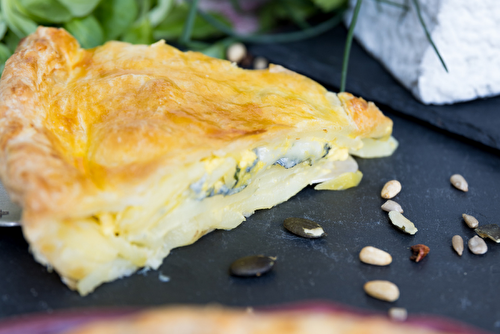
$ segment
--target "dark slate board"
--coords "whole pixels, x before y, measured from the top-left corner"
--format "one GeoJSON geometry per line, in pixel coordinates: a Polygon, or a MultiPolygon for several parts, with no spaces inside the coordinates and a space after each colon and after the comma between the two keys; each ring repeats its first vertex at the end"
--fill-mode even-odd
{"type": "MultiPolygon", "coordinates": [[[[373,58],[355,42],[352,46],[349,63],[346,91],[375,102],[381,106],[387,106],[398,112],[414,117],[455,134],[466,137],[496,149],[500,149],[500,97],[481,99],[475,101],[443,106],[424,105],[417,100],[401,85],[373,58]]],[[[279,64],[312,78],[326,85],[339,88],[340,84],[342,62],[346,33],[345,27],[337,27],[329,32],[305,41],[285,44],[271,44],[251,45],[249,50],[252,54],[265,57],[274,63],[279,64]]]]}
{"type": "Polygon", "coordinates": [[[83,298],[63,285],[57,275],[48,271],[33,260],[19,228],[0,228],[0,318],[36,312],[50,313],[62,309],[84,309],[102,307],[216,303],[235,306],[261,306],[319,299],[384,313],[392,306],[406,307],[411,315],[427,314],[452,318],[494,332],[500,332],[500,303],[498,299],[498,285],[500,281],[500,245],[487,241],[489,251],[484,255],[474,255],[466,249],[461,258],[451,249],[451,236],[461,234],[466,241],[475,234],[462,221],[461,214],[465,212],[476,216],[482,224],[499,223],[500,156],[486,150],[395,115],[388,114],[394,121],[394,133],[401,146],[391,158],[357,160],[364,177],[359,187],[342,191],[317,191],[307,188],[288,201],[272,209],[258,211],[234,231],[214,231],[190,246],[174,250],[159,269],[102,285],[93,293],[83,298]],[[409,236],[392,227],[380,206],[383,202],[379,194],[384,183],[391,179],[400,179],[404,190],[395,198],[404,208],[406,216],[414,222],[420,231],[414,236],[409,236]],[[228,266],[237,258],[253,254],[265,254],[278,257],[274,271],[259,278],[236,278],[228,275],[228,266]],[[303,217],[320,223],[329,235],[319,240],[306,240],[289,234],[282,227],[283,220],[291,216],[303,217]],[[371,298],[363,292],[363,283],[376,279],[385,279],[395,282],[401,290],[401,298],[393,304],[371,298]],[[358,260],[358,252],[366,245],[373,245],[391,253],[394,260],[389,267],[377,267],[364,264],[358,260]],[[417,264],[409,260],[410,246],[419,243],[427,244],[431,250],[427,258],[417,264]],[[467,194],[454,189],[449,182],[450,175],[459,172],[469,181],[470,189],[467,194]],[[160,282],[159,274],[171,277],[169,282],[160,282]]]}

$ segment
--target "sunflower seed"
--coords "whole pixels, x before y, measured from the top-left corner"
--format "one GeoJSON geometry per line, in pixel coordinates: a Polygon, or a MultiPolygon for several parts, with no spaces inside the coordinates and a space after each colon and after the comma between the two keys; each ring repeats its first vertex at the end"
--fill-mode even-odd
{"type": "Polygon", "coordinates": [[[470,228],[474,228],[478,227],[479,223],[477,219],[474,217],[470,215],[468,215],[464,213],[462,216],[465,222],[470,228]]]}
{"type": "Polygon", "coordinates": [[[406,233],[413,235],[418,231],[414,224],[405,217],[400,213],[396,211],[390,211],[389,213],[389,217],[393,225],[394,225],[406,233]]]}
{"type": "Polygon", "coordinates": [[[491,224],[487,225],[481,226],[475,229],[475,231],[479,236],[483,238],[487,237],[496,242],[496,243],[500,243],[500,227],[496,224],[491,224]]]}
{"type": "Polygon", "coordinates": [[[425,257],[426,257],[430,250],[428,246],[422,244],[418,244],[410,247],[413,254],[410,258],[412,260],[418,263],[420,261],[425,257]]]}
{"type": "Polygon", "coordinates": [[[254,69],[258,70],[262,69],[266,69],[267,68],[269,63],[268,62],[266,58],[260,57],[256,57],[253,62],[253,65],[254,69]]]}
{"type": "Polygon", "coordinates": [[[467,182],[462,175],[458,174],[455,174],[450,177],[450,181],[453,186],[457,189],[462,190],[460,191],[467,192],[468,190],[468,184],[467,182]]]}
{"type": "Polygon", "coordinates": [[[228,60],[232,62],[238,63],[246,57],[247,51],[245,45],[241,43],[234,43],[228,47],[226,54],[228,60]]]}
{"type": "Polygon", "coordinates": [[[462,256],[464,248],[464,242],[462,237],[458,235],[454,235],[452,239],[452,244],[453,248],[457,253],[460,256],[462,256]]]}
{"type": "Polygon", "coordinates": [[[365,263],[375,265],[382,266],[389,265],[392,261],[392,256],[388,253],[384,251],[374,247],[370,246],[366,246],[360,251],[359,256],[360,260],[365,263]]]}
{"type": "Polygon", "coordinates": [[[472,237],[468,242],[468,246],[470,250],[473,254],[478,254],[478,255],[486,253],[488,249],[486,244],[484,240],[477,236],[472,237]]]}
{"type": "Polygon", "coordinates": [[[260,255],[255,256],[250,256],[241,258],[232,263],[230,267],[230,272],[232,275],[239,276],[247,277],[254,276],[260,276],[265,273],[269,272],[273,267],[277,257],[271,257],[260,255]]]}
{"type": "Polygon", "coordinates": [[[158,278],[160,278],[158,279],[162,282],[168,282],[170,281],[170,277],[162,274],[160,273],[158,278]]]}
{"type": "Polygon", "coordinates": [[[394,197],[401,191],[402,187],[400,182],[396,180],[391,180],[386,183],[383,188],[381,192],[382,199],[383,198],[387,199],[391,199],[394,197]]]}
{"type": "Polygon", "coordinates": [[[395,301],[399,298],[400,294],[398,287],[393,283],[388,281],[380,280],[369,281],[369,282],[365,283],[364,288],[365,292],[369,295],[375,298],[386,301],[391,302],[395,301]]]}
{"type": "Polygon", "coordinates": [[[302,218],[295,218],[291,217],[284,220],[284,225],[285,229],[294,234],[306,238],[319,238],[327,235],[326,234],[321,226],[313,221],[302,218]]]}
{"type": "Polygon", "coordinates": [[[387,212],[393,211],[397,211],[401,213],[403,213],[404,212],[401,206],[396,202],[391,200],[388,200],[381,206],[382,210],[383,210],[387,212]]]}
{"type": "Polygon", "coordinates": [[[393,307],[394,308],[390,308],[388,313],[390,318],[395,321],[403,322],[407,320],[407,311],[405,308],[401,308],[393,307]]]}

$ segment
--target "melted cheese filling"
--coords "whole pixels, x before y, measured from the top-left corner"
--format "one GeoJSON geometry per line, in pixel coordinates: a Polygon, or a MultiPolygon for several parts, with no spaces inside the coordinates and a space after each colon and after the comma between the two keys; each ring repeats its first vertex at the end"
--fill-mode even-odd
{"type": "Polygon", "coordinates": [[[231,229],[236,227],[256,210],[270,208],[287,200],[308,185],[334,179],[344,174],[358,171],[357,163],[349,156],[347,148],[340,148],[321,140],[299,140],[285,147],[260,147],[243,152],[237,156],[213,157],[187,167],[173,176],[169,175],[146,194],[142,205],[131,205],[119,212],[102,212],[85,219],[73,220],[69,223],[59,222],[57,227],[58,239],[67,244],[57,261],[61,261],[59,268],[65,268],[65,272],[61,272],[64,282],[84,295],[92,291],[101,283],[131,274],[141,267],[157,268],[173,248],[190,244],[214,229],[231,229]]]}

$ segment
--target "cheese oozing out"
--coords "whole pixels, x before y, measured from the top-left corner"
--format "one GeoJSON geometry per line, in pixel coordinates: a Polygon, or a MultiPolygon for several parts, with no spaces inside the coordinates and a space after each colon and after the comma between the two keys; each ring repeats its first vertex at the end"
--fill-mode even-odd
{"type": "MultiPolygon", "coordinates": [[[[287,200],[308,185],[332,180],[347,173],[355,173],[358,169],[357,163],[349,154],[349,148],[337,146],[331,141],[314,138],[305,138],[292,141],[287,140],[275,145],[257,147],[239,153],[207,158],[187,166],[174,175],[168,175],[145,194],[141,205],[131,205],[118,212],[99,212],[91,217],[74,219],[69,223],[62,221],[55,221],[53,227],[60,241],[67,244],[54,266],[66,270],[60,273],[65,283],[83,295],[90,293],[100,284],[131,274],[141,267],[157,269],[173,248],[191,244],[207,233],[215,229],[231,229],[236,227],[256,210],[270,208],[287,200]]],[[[384,141],[378,145],[374,142],[368,150],[372,150],[371,157],[382,153],[388,144],[384,141]]],[[[49,263],[39,255],[35,253],[40,262],[49,263]]]]}

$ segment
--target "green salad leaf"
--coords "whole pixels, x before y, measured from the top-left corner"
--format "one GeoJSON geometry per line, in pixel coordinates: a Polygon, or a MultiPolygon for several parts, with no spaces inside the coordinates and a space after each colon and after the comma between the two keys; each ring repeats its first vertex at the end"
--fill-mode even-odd
{"type": "Polygon", "coordinates": [[[7,32],[3,40],[2,41],[9,49],[12,53],[15,52],[16,49],[21,39],[11,30],[7,32]]]}
{"type": "Polygon", "coordinates": [[[172,9],[174,0],[159,0],[157,6],[155,7],[148,13],[150,22],[153,27],[157,26],[166,19],[171,9],[172,9]]]}
{"type": "Polygon", "coordinates": [[[127,31],[125,33],[122,38],[123,41],[135,44],[151,44],[153,41],[153,30],[150,21],[148,17],[144,17],[139,21],[133,24],[133,26],[127,31]]]}
{"type": "MultiPolygon", "coordinates": [[[[70,11],[72,15],[78,17],[82,17],[87,15],[91,13],[97,6],[101,0],[57,0],[70,11]]],[[[108,0],[102,0],[105,1],[110,1],[108,0]]],[[[39,1],[45,1],[41,0],[39,1]]]]}
{"type": "Polygon", "coordinates": [[[305,20],[317,12],[317,8],[311,0],[276,0],[268,3],[259,11],[259,17],[260,27],[259,32],[266,32],[275,27],[277,22],[282,21],[292,21],[297,24],[302,28],[303,28],[305,20]]]}
{"type": "Polygon", "coordinates": [[[70,11],[64,6],[56,0],[18,0],[20,5],[24,8],[26,14],[32,19],[40,23],[62,23],[71,19],[72,15],[70,11]]]}
{"type": "MultiPolygon", "coordinates": [[[[186,3],[181,3],[171,10],[166,19],[153,30],[153,36],[155,40],[161,39],[172,40],[176,40],[182,35],[184,24],[189,12],[189,5],[186,3]]],[[[209,24],[198,15],[197,15],[194,22],[191,34],[191,39],[203,39],[222,35],[220,32],[209,24]]],[[[229,21],[226,18],[219,14],[215,14],[213,15],[229,25],[229,21]]]]}
{"type": "Polygon", "coordinates": [[[8,29],[7,24],[4,18],[2,13],[0,11],[0,40],[3,39],[8,29]]]}
{"type": "Polygon", "coordinates": [[[4,67],[7,60],[12,54],[11,50],[4,44],[2,43],[0,43],[0,72],[3,72],[4,67]]]}
{"type": "Polygon", "coordinates": [[[199,51],[208,56],[216,58],[225,58],[225,53],[227,46],[223,43],[219,42],[213,44],[207,48],[201,50],[199,51]]]}
{"type": "Polygon", "coordinates": [[[24,13],[22,8],[17,0],[1,0],[0,4],[3,16],[7,25],[19,38],[23,38],[23,37],[36,31],[37,24],[24,13]]]}
{"type": "Polygon", "coordinates": [[[324,11],[327,12],[337,9],[343,6],[347,3],[347,0],[313,0],[314,3],[324,11]]]}
{"type": "Polygon", "coordinates": [[[83,18],[75,18],[65,24],[64,27],[67,30],[77,39],[82,47],[87,48],[92,48],[97,46],[103,44],[104,40],[104,33],[99,23],[95,17],[91,15],[83,18]]]}
{"type": "Polygon", "coordinates": [[[100,22],[104,32],[105,40],[115,40],[120,36],[132,25],[136,18],[138,13],[138,6],[136,0],[107,0],[101,2],[95,11],[95,17],[100,22]]]}
{"type": "Polygon", "coordinates": [[[148,15],[148,13],[151,9],[152,4],[151,0],[141,0],[139,1],[140,7],[140,11],[139,16],[137,20],[138,23],[140,21],[148,15]]]}

